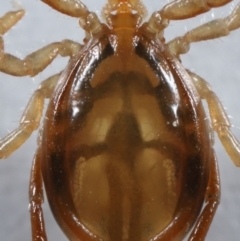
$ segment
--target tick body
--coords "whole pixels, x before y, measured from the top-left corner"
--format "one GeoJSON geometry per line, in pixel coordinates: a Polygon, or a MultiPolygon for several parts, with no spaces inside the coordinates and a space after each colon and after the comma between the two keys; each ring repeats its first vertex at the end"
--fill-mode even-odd
{"type": "MultiPolygon", "coordinates": [[[[52,211],[57,221],[69,240],[114,240],[145,241],[153,239],[160,240],[182,240],[190,232],[189,240],[204,240],[219,202],[219,177],[216,158],[213,149],[212,128],[216,131],[235,164],[239,166],[239,144],[230,131],[230,124],[219,101],[206,82],[199,76],[185,69],[180,62],[178,54],[188,52],[188,45],[192,42],[218,37],[226,34],[212,26],[211,33],[206,32],[213,24],[196,29],[168,43],[164,42],[163,33],[170,19],[187,18],[196,14],[190,9],[187,16],[177,13],[168,14],[169,9],[174,12],[175,6],[169,5],[153,15],[148,22],[144,23],[140,20],[145,14],[145,7],[139,1],[109,1],[103,9],[107,24],[103,24],[79,2],[75,12],[70,8],[74,1],[68,1],[68,5],[56,5],[54,1],[44,1],[51,6],[69,15],[81,18],[81,24],[87,33],[84,47],[69,40],[54,44],[26,59],[26,63],[34,66],[25,70],[9,68],[7,64],[9,55],[5,54],[6,61],[0,64],[0,71],[14,75],[35,75],[53,60],[51,54],[58,54],[71,57],[66,69],[44,81],[33,96],[21,120],[20,128],[1,142],[1,157],[6,158],[39,124],[44,98],[50,98],[45,119],[39,135],[39,146],[34,159],[30,183],[30,208],[33,240],[40,237],[46,241],[46,236],[41,205],[43,196],[41,187],[43,182],[52,211]],[[201,99],[207,99],[212,123],[207,122],[201,99]],[[41,67],[34,62],[40,57],[41,67]],[[45,64],[43,56],[47,59],[45,64]]],[[[239,5],[225,21],[229,31],[238,27],[239,5]]]]}

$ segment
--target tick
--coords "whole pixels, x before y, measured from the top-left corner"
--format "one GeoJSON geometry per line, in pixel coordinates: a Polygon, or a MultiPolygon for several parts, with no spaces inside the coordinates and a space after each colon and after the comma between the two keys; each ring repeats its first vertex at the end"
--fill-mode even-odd
{"type": "MultiPolygon", "coordinates": [[[[213,148],[213,130],[217,133],[226,151],[236,166],[240,166],[240,144],[230,130],[231,125],[220,101],[203,78],[182,66],[179,56],[188,52],[191,43],[221,37],[240,27],[240,4],[235,8],[230,15],[225,18],[212,21],[190,31],[166,43],[163,33],[171,20],[187,19],[210,10],[210,7],[216,7],[227,4],[228,0],[213,1],[205,5],[200,1],[179,0],[168,4],[145,20],[147,13],[145,6],[138,0],[108,0],[103,9],[104,21],[101,22],[95,13],[89,11],[82,2],[75,0],[41,0],[53,8],[67,15],[79,18],[80,26],[87,32],[82,45],[69,39],[53,43],[27,56],[24,60],[20,60],[4,51],[4,44],[1,36],[0,41],[0,72],[16,76],[34,76],[45,69],[58,55],[71,57],[65,69],[43,81],[33,95],[21,118],[19,127],[0,141],[0,159],[7,158],[27,140],[34,130],[39,129],[38,146],[33,162],[30,180],[29,197],[29,206],[32,228],[32,240],[47,240],[42,209],[43,195],[43,184],[55,219],[69,240],[108,240],[115,241],[182,240],[189,233],[188,240],[195,241],[204,240],[220,200],[220,187],[217,160],[213,148]],[[49,99],[46,115],[40,125],[45,99],[49,99]],[[202,104],[202,100],[207,101],[210,118],[209,122],[202,104]]],[[[14,12],[9,12],[0,19],[0,34],[3,35],[24,16],[24,9],[14,12]]]]}

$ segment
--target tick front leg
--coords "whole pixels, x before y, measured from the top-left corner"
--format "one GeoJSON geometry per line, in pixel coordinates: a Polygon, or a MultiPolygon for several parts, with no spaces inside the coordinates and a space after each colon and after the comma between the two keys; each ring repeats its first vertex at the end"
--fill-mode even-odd
{"type": "Polygon", "coordinates": [[[29,191],[29,209],[31,218],[32,234],[32,240],[35,241],[47,241],[47,238],[45,230],[44,220],[43,213],[41,205],[42,205],[44,199],[43,194],[42,178],[41,169],[41,161],[40,150],[38,149],[33,161],[30,180],[29,191]]]}
{"type": "Polygon", "coordinates": [[[18,10],[20,11],[15,11],[6,13],[3,17],[0,18],[0,63],[4,56],[4,43],[2,37],[8,30],[12,27],[24,16],[25,12],[24,10],[18,10]]]}
{"type": "Polygon", "coordinates": [[[173,54],[177,56],[181,55],[179,54],[184,54],[188,52],[190,47],[190,43],[208,40],[218,38],[229,35],[230,31],[232,31],[238,28],[240,28],[240,4],[238,4],[236,8],[233,11],[228,17],[222,19],[218,19],[211,21],[196,28],[188,32],[183,36],[182,37],[178,37],[169,42],[168,45],[173,54]]]}
{"type": "Polygon", "coordinates": [[[3,40],[1,36],[4,34],[21,19],[24,15],[24,10],[21,10],[13,12],[9,12],[3,16],[0,20],[0,72],[16,76],[27,76],[25,75],[34,76],[38,74],[38,73],[42,71],[55,59],[58,54],[63,57],[70,56],[70,57],[79,51],[83,47],[76,42],[69,40],[64,40],[61,42],[56,42],[48,45],[35,52],[31,53],[22,60],[10,54],[4,52],[4,44],[3,40]]]}
{"type": "Polygon", "coordinates": [[[211,10],[211,8],[220,7],[232,1],[230,0],[204,0],[206,1],[198,0],[175,0],[166,5],[163,9],[159,11],[159,12],[163,18],[171,20],[178,20],[191,18],[193,17],[211,10]]]}
{"type": "Polygon", "coordinates": [[[60,12],[69,16],[79,18],[80,20],[79,22],[82,28],[89,34],[98,34],[102,29],[102,25],[100,21],[95,13],[89,11],[87,8],[81,1],[77,0],[57,0],[59,1],[53,0],[40,0],[43,2],[47,4],[56,10],[60,12]]]}
{"type": "MultiPolygon", "coordinates": [[[[153,33],[159,33],[168,26],[170,20],[179,20],[191,18],[208,11],[212,8],[219,7],[231,2],[231,0],[179,0],[175,0],[166,5],[159,11],[154,12],[147,23],[147,27],[150,32],[153,33]]],[[[207,28],[203,29],[202,28],[202,32],[207,31],[207,28]]],[[[236,24],[239,20],[239,16],[238,19],[234,20],[236,24]]],[[[236,14],[239,15],[239,13],[236,14]]]]}
{"type": "Polygon", "coordinates": [[[49,98],[51,95],[59,78],[61,73],[59,73],[47,79],[41,83],[38,90],[35,91],[30,100],[20,120],[20,124],[18,128],[13,131],[4,138],[0,140],[0,159],[6,158],[13,152],[21,146],[30,136],[34,130],[38,129],[41,118],[44,105],[44,99],[49,98]]]}
{"type": "Polygon", "coordinates": [[[212,154],[210,160],[210,168],[209,166],[210,174],[205,199],[206,203],[198,219],[188,240],[189,241],[201,241],[205,240],[205,238],[211,224],[220,201],[220,182],[219,173],[216,156],[213,150],[212,149],[212,154]]]}
{"type": "Polygon", "coordinates": [[[206,100],[207,102],[210,116],[213,129],[217,132],[218,136],[224,147],[226,151],[236,166],[240,166],[240,144],[239,139],[238,141],[230,130],[231,124],[225,111],[220,101],[216,95],[211,89],[210,85],[203,79],[199,76],[189,71],[188,72],[192,78],[194,84],[201,98],[206,100]]]}

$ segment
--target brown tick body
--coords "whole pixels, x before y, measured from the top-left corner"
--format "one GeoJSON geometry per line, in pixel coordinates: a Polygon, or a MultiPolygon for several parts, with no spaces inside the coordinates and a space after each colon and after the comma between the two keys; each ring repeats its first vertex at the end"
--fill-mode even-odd
{"type": "MultiPolygon", "coordinates": [[[[216,159],[213,148],[212,129],[216,131],[226,150],[235,164],[240,166],[240,144],[230,131],[230,123],[221,104],[206,82],[196,74],[184,69],[179,60],[179,55],[188,52],[190,43],[225,36],[232,30],[240,27],[240,9],[239,4],[230,16],[201,26],[166,44],[162,33],[171,20],[190,18],[227,2],[218,0],[203,7],[197,0],[193,8],[190,1],[181,0],[167,5],[161,10],[153,14],[147,23],[141,22],[147,11],[139,0],[119,1],[109,0],[103,10],[107,24],[101,23],[95,14],[89,11],[81,2],[74,0],[63,1],[43,0],[48,4],[59,11],[74,17],[79,17],[81,26],[86,30],[85,46],[69,40],[53,43],[21,60],[3,51],[3,41],[0,42],[0,71],[17,76],[29,75],[33,76],[44,69],[58,54],[71,57],[66,70],[43,81],[31,99],[21,119],[19,128],[0,141],[0,158],[5,158],[21,145],[38,126],[42,115],[44,99],[50,98],[45,119],[39,135],[38,149],[34,159],[30,183],[30,208],[32,227],[32,240],[47,240],[41,206],[43,200],[42,185],[43,181],[52,211],[57,221],[69,240],[105,240],[118,241],[181,240],[190,232],[189,240],[193,241],[204,240],[219,202],[219,177],[216,159]],[[205,99],[209,108],[211,124],[207,123],[201,99],[205,99]]],[[[0,26],[2,35],[23,16],[24,12],[22,10],[4,15],[0,26]]]]}

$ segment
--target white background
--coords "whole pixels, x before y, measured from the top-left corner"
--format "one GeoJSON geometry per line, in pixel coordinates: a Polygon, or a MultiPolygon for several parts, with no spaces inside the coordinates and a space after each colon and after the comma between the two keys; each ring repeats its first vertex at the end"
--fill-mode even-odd
{"type": "MultiPolygon", "coordinates": [[[[182,58],[185,66],[203,77],[210,83],[225,107],[233,125],[232,130],[240,140],[240,37],[240,30],[232,32],[230,36],[215,40],[192,44],[190,52],[182,58]]],[[[31,241],[30,224],[28,209],[28,184],[32,159],[36,146],[36,133],[18,150],[7,159],[0,161],[0,241],[31,241]]],[[[83,32],[78,26],[77,20],[60,14],[39,0],[21,0],[21,4],[26,11],[26,16],[10,31],[4,36],[5,46],[5,51],[22,58],[49,43],[67,38],[82,42],[83,32]]],[[[238,241],[240,236],[240,169],[235,167],[216,138],[215,148],[219,160],[222,188],[222,195],[221,202],[206,239],[208,241],[238,241]]],[[[0,73],[0,137],[4,136],[10,131],[17,127],[19,118],[31,95],[41,81],[49,76],[62,70],[68,61],[59,57],[43,72],[34,78],[26,77],[21,78],[13,77],[0,73]]],[[[226,17],[237,3],[236,1],[222,8],[213,10],[197,18],[183,21],[171,22],[166,34],[168,40],[176,36],[184,34],[187,30],[218,17],[226,17]]],[[[49,241],[66,241],[66,239],[56,224],[45,202],[44,206],[46,225],[49,241]]],[[[99,14],[105,0],[89,0],[85,2],[89,9],[99,14]]],[[[144,0],[150,13],[155,10],[159,10],[167,2],[156,0],[144,0]]],[[[1,0],[0,7],[0,16],[14,8],[9,0],[1,0]]]]}

